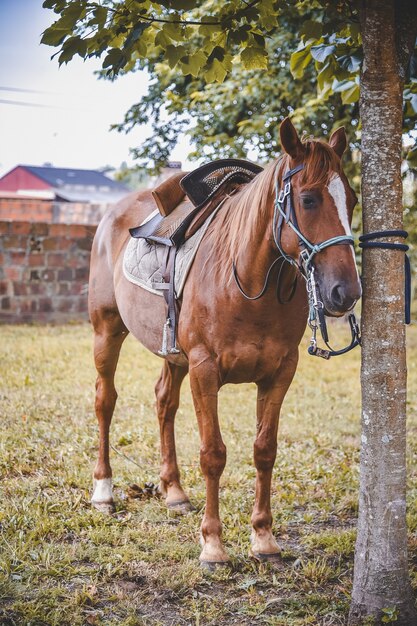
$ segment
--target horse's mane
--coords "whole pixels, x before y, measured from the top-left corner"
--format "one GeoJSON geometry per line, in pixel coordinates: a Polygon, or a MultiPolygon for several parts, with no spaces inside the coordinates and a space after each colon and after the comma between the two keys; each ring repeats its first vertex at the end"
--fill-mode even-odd
{"type": "MultiPolygon", "coordinates": [[[[260,225],[265,225],[265,230],[272,225],[272,208],[275,196],[275,185],[278,177],[279,189],[283,173],[288,170],[289,157],[284,153],[266,166],[264,170],[255,177],[253,181],[244,186],[227,200],[215,221],[220,225],[207,235],[215,237],[217,243],[216,248],[221,251],[213,267],[214,271],[219,271],[222,282],[230,282],[232,275],[231,270],[233,261],[237,259],[239,251],[247,249],[255,232],[257,232],[260,225]],[[269,216],[269,222],[265,221],[269,216]]],[[[305,150],[304,163],[304,168],[300,173],[300,184],[309,188],[320,187],[327,183],[331,173],[340,171],[340,162],[334,151],[324,141],[313,139],[305,139],[302,144],[305,150]]]]}

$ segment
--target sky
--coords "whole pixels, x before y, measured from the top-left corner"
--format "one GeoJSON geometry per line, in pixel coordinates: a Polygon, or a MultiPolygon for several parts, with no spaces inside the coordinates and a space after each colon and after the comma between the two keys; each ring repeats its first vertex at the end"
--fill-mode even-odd
{"type": "MultiPolygon", "coordinates": [[[[98,80],[93,72],[101,67],[98,59],[90,59],[85,62],[77,56],[66,66],[59,68],[57,58],[50,60],[56,49],[39,43],[43,30],[57,18],[52,11],[42,8],[42,0],[0,0],[0,177],[18,164],[39,165],[49,163],[57,167],[64,167],[93,169],[109,165],[117,168],[125,160],[130,166],[133,162],[128,149],[139,145],[151,129],[144,127],[138,128],[127,135],[109,130],[111,124],[121,122],[126,111],[146,93],[148,85],[147,73],[139,72],[124,76],[114,82],[98,80]]],[[[189,147],[185,138],[171,155],[172,159],[185,161],[189,147]]]]}

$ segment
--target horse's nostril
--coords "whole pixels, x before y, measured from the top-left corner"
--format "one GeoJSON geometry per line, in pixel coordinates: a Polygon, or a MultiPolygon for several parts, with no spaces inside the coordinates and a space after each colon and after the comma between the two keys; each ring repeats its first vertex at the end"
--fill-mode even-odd
{"type": "Polygon", "coordinates": [[[343,305],[343,304],[345,300],[345,296],[343,288],[341,285],[337,285],[332,288],[331,295],[332,302],[336,305],[340,306],[343,305]]]}
{"type": "Polygon", "coordinates": [[[358,298],[341,284],[337,284],[332,288],[331,293],[331,301],[335,309],[339,311],[347,311],[351,309],[356,302],[358,298]]]}

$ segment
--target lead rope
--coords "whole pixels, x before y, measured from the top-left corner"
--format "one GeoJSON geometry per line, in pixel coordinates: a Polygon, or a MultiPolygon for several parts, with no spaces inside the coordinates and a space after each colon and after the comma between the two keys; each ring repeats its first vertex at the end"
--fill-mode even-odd
{"type": "Polygon", "coordinates": [[[359,236],[359,247],[363,249],[372,248],[400,250],[404,252],[405,284],[404,288],[405,298],[405,323],[410,325],[411,319],[411,267],[408,255],[406,254],[410,247],[406,244],[394,242],[379,242],[373,240],[378,239],[392,237],[397,237],[405,239],[408,237],[408,232],[404,230],[387,230],[385,231],[376,231],[359,236]]]}

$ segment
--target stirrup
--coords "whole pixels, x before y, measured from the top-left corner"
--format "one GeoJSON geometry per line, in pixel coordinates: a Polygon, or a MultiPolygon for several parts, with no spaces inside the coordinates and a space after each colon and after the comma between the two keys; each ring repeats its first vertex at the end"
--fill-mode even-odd
{"type": "Polygon", "coordinates": [[[163,330],[162,345],[160,350],[158,350],[158,354],[161,356],[166,356],[169,354],[167,348],[167,337],[168,329],[170,326],[170,318],[168,317],[165,322],[163,328],[163,330]]]}
{"type": "Polygon", "coordinates": [[[167,356],[170,354],[179,354],[180,350],[177,348],[175,334],[173,337],[173,346],[168,350],[168,329],[171,329],[172,326],[170,317],[167,317],[163,327],[162,345],[160,350],[157,351],[160,356],[167,356]]]}

